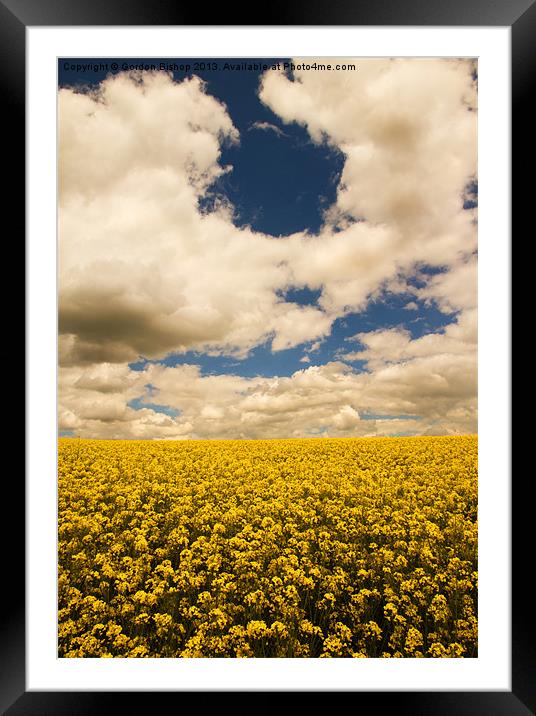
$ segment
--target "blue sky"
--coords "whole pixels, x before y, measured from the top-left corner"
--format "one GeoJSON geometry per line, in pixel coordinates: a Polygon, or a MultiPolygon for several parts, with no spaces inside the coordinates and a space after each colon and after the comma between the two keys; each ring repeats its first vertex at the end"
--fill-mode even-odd
{"type": "MultiPolygon", "coordinates": [[[[234,124],[240,133],[240,146],[223,146],[221,164],[233,164],[233,171],[214,184],[203,202],[203,206],[210,206],[213,196],[224,195],[237,208],[237,225],[249,224],[256,230],[275,236],[284,235],[304,230],[315,232],[321,227],[323,209],[334,201],[344,159],[340,152],[327,146],[314,146],[304,128],[297,125],[284,126],[276,115],[258,100],[259,72],[234,72],[221,70],[207,71],[173,72],[176,81],[195,74],[207,82],[207,92],[219,99],[227,105],[234,124]],[[280,129],[285,134],[277,135],[274,131],[253,129],[253,124],[267,122],[280,129]],[[257,171],[260,165],[264,171],[257,171]]],[[[58,80],[60,86],[96,85],[106,77],[107,72],[69,72],[64,70],[64,63],[60,60],[58,66],[58,80]]],[[[190,59],[177,60],[179,64],[210,63],[209,59],[190,59]]],[[[261,60],[266,64],[284,63],[285,59],[270,58],[261,60]]],[[[69,59],[70,64],[85,64],[87,59],[69,59]]],[[[132,64],[148,61],[134,58],[128,61],[132,64]]],[[[152,59],[155,64],[172,60],[152,59]]],[[[243,61],[239,59],[225,59],[230,63],[243,61]]],[[[98,61],[111,64],[111,58],[98,61]]]]}
{"type": "MultiPolygon", "coordinates": [[[[87,161],[88,150],[74,131],[63,141],[72,183],[65,181],[67,196],[88,194],[84,210],[72,198],[60,204],[68,229],[59,232],[68,256],[63,282],[70,287],[63,310],[60,302],[60,331],[69,345],[65,371],[79,377],[68,385],[101,385],[93,376],[121,368],[129,378],[118,392],[135,425],[136,413],[168,416],[174,425],[196,426],[195,410],[169,389],[153,385],[150,372],[167,377],[195,365],[198,378],[286,379],[317,366],[317,373],[342,362],[357,382],[397,363],[415,367],[423,357],[432,359],[430,346],[437,346],[437,356],[452,355],[457,359],[467,353],[452,340],[465,340],[457,326],[473,307],[465,296],[476,252],[476,151],[468,134],[473,130],[460,108],[462,97],[473,84],[470,68],[462,65],[454,70],[436,62],[428,69],[423,64],[359,65],[371,78],[337,75],[337,82],[326,84],[326,95],[333,92],[336,101],[337,82],[340,82],[340,113],[347,113],[346,106],[354,81],[356,95],[381,84],[387,71],[399,76],[399,87],[409,87],[406,106],[403,96],[370,121],[376,109],[347,104],[355,114],[343,121],[319,92],[318,75],[273,72],[263,87],[264,72],[222,70],[222,60],[216,61],[221,69],[175,72],[165,97],[194,75],[205,85],[194,86],[207,109],[173,130],[151,115],[151,132],[165,134],[170,145],[195,141],[186,139],[186,131],[205,132],[212,151],[215,136],[218,143],[218,154],[206,161],[205,146],[188,161],[205,168],[213,178],[196,186],[195,204],[189,209],[202,227],[204,216],[218,221],[225,247],[217,280],[223,284],[220,292],[200,286],[215,281],[213,272],[204,279],[202,259],[197,284],[189,274],[190,289],[183,296],[193,296],[188,316],[219,311],[229,296],[243,289],[243,266],[235,281],[236,262],[256,260],[250,245],[260,237],[268,255],[266,272],[288,267],[288,276],[255,295],[255,282],[230,307],[221,322],[229,322],[228,336],[220,331],[217,319],[205,334],[182,325],[178,329],[175,349],[168,326],[169,305],[162,316],[149,315],[157,303],[173,302],[177,286],[171,273],[156,283],[152,301],[143,272],[150,276],[163,265],[154,250],[149,228],[145,253],[133,261],[127,242],[140,241],[119,204],[125,190],[118,185],[99,194],[99,188],[115,173],[113,146],[102,161],[112,163],[106,177],[98,179],[99,168],[90,166],[84,174],[71,169],[78,154],[81,163],[87,161]],[[110,259],[103,248],[98,253],[104,225],[111,226],[123,242],[112,248],[111,253],[123,266],[130,262],[142,298],[136,299],[123,279],[115,285],[111,267],[109,283],[101,288],[98,299],[86,297],[96,288],[88,267],[105,277],[110,259]],[[426,99],[419,94],[418,83],[433,87],[435,75],[448,77],[452,85],[443,101],[453,106],[428,118],[426,99]],[[446,163],[440,158],[443,151],[447,162],[454,151],[467,166],[464,174],[456,168],[443,181],[436,178],[446,163]],[[262,316],[251,329],[247,302],[264,312],[268,330],[263,335],[262,316]],[[432,142],[430,152],[438,172],[427,179],[429,169],[418,148],[432,142]],[[441,123],[459,122],[459,129],[441,139],[441,123]],[[325,247],[332,246],[340,254],[340,272],[325,247]],[[118,321],[118,333],[125,334],[116,345],[110,326],[118,321]],[[84,249],[77,255],[68,246],[81,246],[79,237],[85,235],[84,249]],[[218,114],[219,129],[212,129],[212,116],[218,114]],[[86,187],[93,173],[96,176],[94,189],[86,187]],[[100,202],[105,219],[95,218],[100,202]],[[228,232],[236,231],[235,251],[228,232]],[[283,259],[272,258],[280,245],[283,259]],[[380,334],[373,346],[366,337],[380,334]],[[295,338],[291,320],[303,339],[295,338]],[[370,246],[386,243],[384,252],[370,246]],[[423,142],[412,147],[414,134],[423,142]],[[133,396],[133,383],[143,389],[133,396]],[[407,80],[415,72],[415,88],[407,80]],[[409,200],[407,186],[416,186],[409,200]],[[359,258],[359,242],[363,245],[363,260],[359,258]],[[347,267],[356,264],[355,278],[347,267]],[[380,200],[385,186],[386,205],[380,200]]],[[[70,127],[69,112],[86,120],[94,113],[81,108],[80,99],[90,102],[91,92],[106,86],[108,72],[65,70],[66,61],[59,59],[58,78],[66,109],[60,109],[60,126],[70,127]]],[[[75,397],[66,409],[65,435],[81,430],[97,435],[123,436],[120,427],[108,415],[116,415],[110,407],[76,412],[76,400],[94,405],[108,402],[113,391],[101,389],[92,404],[88,395],[75,397]]],[[[338,405],[330,428],[329,417],[316,418],[322,433],[345,434],[350,408],[366,422],[408,416],[419,422],[420,410],[393,410],[397,400],[386,400],[384,412],[373,398],[338,405]]],[[[109,139],[97,133],[106,131],[106,112],[112,117],[113,102],[120,108],[113,117],[123,117],[119,90],[132,93],[132,88],[113,83],[106,101],[94,104],[103,120],[86,128],[84,141],[92,142],[96,157],[109,139]]],[[[177,254],[183,252],[179,219],[171,219],[168,232],[177,231],[177,254]]],[[[144,172],[167,169],[161,152],[144,172]]],[[[127,179],[140,169],[135,167],[124,169],[125,160],[116,162],[127,179]]],[[[398,400],[401,407],[418,407],[419,399],[398,400]]],[[[88,65],[88,59],[69,58],[68,65],[88,65]]],[[[206,61],[180,58],[175,61],[192,66],[206,61]]],[[[177,174],[177,196],[184,190],[182,174],[177,174]]],[[[282,58],[258,60],[270,66],[284,61],[282,58]]],[[[150,201],[150,210],[160,199],[157,194],[141,201],[150,201]]],[[[149,89],[139,98],[140,106],[149,102],[149,89]]],[[[442,418],[436,416],[422,424],[427,429],[442,418]]],[[[219,436],[194,429],[190,436],[219,436]]],[[[163,101],[152,88],[156,109],[163,101]]],[[[218,244],[211,245],[217,269],[218,244]]],[[[161,436],[160,423],[155,422],[155,436],[161,436]]],[[[98,59],[104,65],[122,60],[98,59]]],[[[250,436],[263,436],[256,427],[250,436]]],[[[119,83],[131,81],[116,74],[119,83]]],[[[221,433],[232,435],[232,426],[221,433]]],[[[193,101],[193,114],[200,103],[193,101]]]]}
{"type": "MultiPolygon", "coordinates": [[[[314,354],[314,362],[321,364],[337,359],[337,354],[347,346],[347,341],[360,332],[375,330],[379,327],[386,328],[400,327],[408,330],[413,338],[419,338],[429,333],[440,331],[455,320],[455,313],[441,313],[435,305],[426,306],[423,302],[419,302],[417,310],[406,310],[405,306],[414,298],[409,294],[387,294],[370,304],[364,313],[351,313],[334,321],[330,335],[325,338],[314,354]]],[[[253,349],[245,359],[226,356],[212,356],[206,353],[190,351],[179,354],[171,354],[162,359],[152,362],[172,366],[194,363],[199,365],[205,374],[230,373],[251,378],[256,375],[269,376],[289,376],[305,366],[300,361],[304,354],[303,345],[273,353],[268,342],[253,349]]],[[[133,370],[142,370],[150,361],[142,358],[129,364],[133,370]]],[[[292,298],[302,305],[311,305],[298,291],[292,298]]],[[[351,361],[356,369],[365,370],[359,361],[351,361]]]]}

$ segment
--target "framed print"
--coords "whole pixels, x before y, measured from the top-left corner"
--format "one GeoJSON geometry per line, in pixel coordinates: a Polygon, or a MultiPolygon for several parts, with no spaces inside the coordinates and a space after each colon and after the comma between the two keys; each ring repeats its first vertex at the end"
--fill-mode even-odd
{"type": "Polygon", "coordinates": [[[7,713],[93,712],[120,691],[151,699],[162,692],[352,691],[408,713],[531,713],[536,707],[531,665],[534,650],[520,578],[528,505],[510,486],[510,130],[524,138],[528,116],[521,109],[528,93],[536,12],[531,4],[435,6],[285,9],[275,26],[229,22],[198,26],[193,10],[107,4],[106,8],[3,2],[3,73],[12,147],[20,147],[9,189],[20,203],[26,174],[27,390],[27,485],[12,484],[14,502],[25,504],[26,539],[10,534],[9,574],[22,587],[4,626],[3,707],[7,713]]]}

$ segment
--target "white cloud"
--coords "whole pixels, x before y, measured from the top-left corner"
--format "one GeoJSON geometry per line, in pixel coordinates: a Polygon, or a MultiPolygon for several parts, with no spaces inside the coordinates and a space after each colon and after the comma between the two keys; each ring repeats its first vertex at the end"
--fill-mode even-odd
{"type": "Polygon", "coordinates": [[[333,419],[332,424],[338,430],[345,431],[349,429],[356,428],[360,423],[360,417],[358,412],[350,405],[343,405],[333,419]]]}
{"type": "Polygon", "coordinates": [[[443,311],[448,312],[470,309],[476,309],[477,303],[477,259],[474,255],[465,260],[461,260],[455,263],[448,272],[437,274],[431,277],[427,285],[418,291],[420,299],[433,299],[443,311]]]}
{"type": "Polygon", "coordinates": [[[343,152],[345,163],[335,206],[330,207],[326,215],[327,222],[316,247],[315,240],[308,243],[312,258],[300,255],[296,260],[296,275],[302,280],[325,286],[321,305],[333,312],[362,309],[369,295],[384,282],[393,282],[401,271],[408,270],[417,262],[451,267],[476,249],[474,211],[463,210],[464,189],[476,174],[476,91],[471,76],[473,62],[464,60],[383,60],[360,59],[356,72],[319,72],[299,70],[291,80],[283,72],[271,71],[264,74],[260,98],[287,123],[296,122],[304,125],[315,142],[327,141],[343,152]],[[351,217],[360,221],[357,225],[342,221],[342,231],[333,235],[330,228],[342,218],[351,217]]]}
{"type": "Polygon", "coordinates": [[[232,168],[219,165],[221,141],[238,142],[238,135],[224,106],[208,95],[202,82],[195,78],[176,84],[166,73],[127,73],[108,78],[94,93],[78,93],[67,88],[60,91],[60,307],[61,359],[67,364],[90,364],[97,361],[124,362],[138,356],[161,357],[169,352],[193,349],[242,354],[272,337],[274,351],[327,336],[334,320],[348,311],[364,310],[371,294],[419,261],[452,265],[474,248],[476,232],[471,213],[461,209],[464,185],[475,170],[475,117],[461,101],[466,96],[473,102],[468,62],[363,60],[357,73],[300,73],[294,83],[275,71],[265,74],[261,97],[283,120],[304,122],[314,140],[326,136],[347,156],[336,207],[345,214],[366,218],[336,233],[329,222],[317,237],[298,234],[278,240],[232,225],[232,207],[223,203],[212,214],[202,214],[198,203],[213,180],[232,168]],[[294,285],[323,289],[318,308],[299,309],[281,300],[281,292],[294,285]]]}
{"type": "MultiPolygon", "coordinates": [[[[266,319],[279,301],[276,291],[289,283],[282,244],[247,230],[235,229],[227,206],[204,216],[197,205],[209,184],[225,170],[219,164],[221,140],[237,141],[238,135],[224,107],[206,93],[203,84],[195,79],[176,84],[165,73],[132,74],[107,79],[96,93],[89,95],[63,89],[59,96],[61,192],[60,207],[60,326],[63,361],[69,363],[130,360],[141,354],[154,358],[170,351],[212,345],[243,352],[265,339],[278,325],[266,327],[266,319]]],[[[278,308],[284,324],[286,313],[278,308]]]]}
{"type": "Polygon", "coordinates": [[[274,306],[272,315],[266,325],[274,331],[275,336],[272,342],[272,348],[276,351],[293,347],[314,339],[319,336],[328,336],[331,329],[331,317],[324,312],[310,306],[300,306],[296,304],[281,303],[274,306]]]}
{"type": "Polygon", "coordinates": [[[338,197],[338,205],[342,211],[376,224],[396,225],[405,239],[418,243],[419,237],[425,235],[429,240],[425,251],[433,255],[437,244],[447,247],[451,241],[458,244],[461,229],[465,239],[469,239],[471,214],[463,211],[463,193],[466,185],[476,173],[476,91],[471,75],[472,61],[417,59],[359,59],[357,72],[321,72],[298,70],[291,81],[283,72],[271,71],[264,75],[260,98],[286,122],[297,122],[305,126],[314,141],[321,142],[325,138],[344,152],[346,160],[338,197]]]}
{"type": "MultiPolygon", "coordinates": [[[[177,84],[166,73],[120,74],[105,80],[94,94],[62,89],[59,96],[60,158],[59,244],[60,248],[60,428],[95,437],[268,437],[311,434],[358,435],[395,432],[476,431],[476,228],[473,211],[463,211],[464,188],[476,172],[476,104],[469,60],[362,60],[356,73],[297,72],[293,81],[272,70],[264,76],[260,97],[283,121],[303,123],[314,142],[326,141],[342,151],[346,160],[335,204],[326,211],[325,224],[317,236],[300,233],[276,239],[233,224],[233,207],[222,201],[211,214],[201,211],[200,203],[214,179],[233,168],[220,166],[222,143],[240,141],[226,107],[211,96],[197,77],[177,84]],[[356,373],[342,361],[308,367],[288,378],[242,378],[230,375],[202,376],[198,367],[150,365],[143,371],[131,371],[126,364],[140,355],[155,358],[191,349],[240,356],[269,340],[273,351],[304,345],[303,363],[330,333],[334,321],[346,313],[361,310],[387,286],[392,291],[412,291],[417,301],[434,301],[444,312],[458,312],[457,320],[443,331],[413,341],[408,333],[397,329],[358,334],[362,350],[351,351],[341,358],[367,361],[368,373],[356,373]],[[280,298],[293,285],[322,291],[317,306],[300,306],[280,298]],[[424,287],[409,287],[406,278],[424,264],[445,266],[445,273],[424,277],[424,287]],[[127,403],[143,394],[148,401],[180,410],[176,418],[148,408],[134,410],[127,403]],[[419,415],[417,420],[363,420],[365,412],[381,415],[419,415]],[[155,385],[155,396],[150,396],[145,385],[155,385]]],[[[274,127],[257,124],[256,129],[274,132],[274,127]]]]}
{"type": "Polygon", "coordinates": [[[476,364],[477,338],[477,313],[475,308],[467,310],[460,314],[456,322],[449,324],[443,332],[429,333],[417,339],[411,339],[411,334],[407,330],[398,328],[384,329],[368,332],[362,332],[353,337],[357,341],[364,347],[360,350],[341,354],[340,358],[347,361],[358,360],[367,361],[368,367],[374,369],[389,364],[399,364],[418,358],[430,358],[435,356],[454,355],[463,355],[470,356],[476,364]]]}
{"type": "Polygon", "coordinates": [[[433,433],[476,432],[476,366],[472,354],[462,352],[423,355],[401,363],[378,364],[370,373],[357,373],[342,362],[306,367],[289,377],[247,378],[229,375],[202,375],[198,366],[184,365],[173,367],[150,363],[143,371],[125,371],[123,387],[117,384],[117,393],[99,391],[86,380],[79,381],[77,367],[65,369],[60,391],[60,428],[74,430],[83,436],[110,437],[156,437],[241,438],[304,437],[319,434],[339,436],[386,434],[390,432],[433,433]],[[144,395],[147,401],[171,407],[180,412],[176,418],[146,408],[138,411],[127,406],[128,400],[144,395]],[[362,419],[366,413],[382,416],[419,416],[412,419],[362,419]]]}
{"type": "Polygon", "coordinates": [[[264,131],[269,131],[273,132],[278,136],[286,136],[284,132],[280,128],[273,124],[269,122],[265,121],[256,121],[251,125],[250,129],[256,129],[264,131]]]}

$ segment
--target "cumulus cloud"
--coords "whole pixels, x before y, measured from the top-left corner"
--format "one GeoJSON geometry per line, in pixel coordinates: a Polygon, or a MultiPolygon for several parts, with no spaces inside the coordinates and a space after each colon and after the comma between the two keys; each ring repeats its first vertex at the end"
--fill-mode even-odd
{"type": "Polygon", "coordinates": [[[260,95],[263,102],[286,122],[302,124],[316,143],[327,141],[343,152],[345,162],[335,205],[329,208],[323,233],[309,244],[317,260],[312,265],[301,256],[296,257],[296,276],[315,285],[323,285],[322,305],[330,311],[361,310],[372,292],[383,283],[395,281],[401,272],[409,272],[418,262],[451,267],[476,249],[476,229],[473,211],[463,210],[465,191],[476,175],[476,89],[472,77],[474,63],[469,60],[359,60],[356,72],[320,72],[297,70],[291,79],[283,72],[271,71],[264,74],[260,95]],[[333,228],[342,229],[333,235],[333,228]]]}
{"type": "MultiPolygon", "coordinates": [[[[81,92],[66,88],[59,91],[60,169],[59,238],[59,283],[60,429],[98,437],[265,437],[324,434],[333,435],[472,431],[476,429],[476,210],[463,210],[464,197],[476,174],[476,95],[472,77],[473,63],[467,60],[359,60],[357,72],[295,72],[292,78],[273,70],[263,75],[259,97],[283,122],[303,124],[314,143],[328,142],[343,153],[345,161],[335,203],[328,208],[318,235],[299,233],[277,239],[234,224],[233,206],[221,201],[212,212],[203,211],[202,201],[214,181],[233,168],[221,165],[221,146],[241,140],[229,112],[196,77],[176,83],[168,73],[124,73],[106,79],[96,90],[81,92]],[[274,352],[303,344],[304,360],[329,336],[335,319],[362,310],[385,289],[412,293],[419,302],[432,302],[446,313],[457,312],[457,320],[443,331],[415,340],[404,330],[381,330],[359,335],[355,346],[338,361],[322,366],[309,366],[287,378],[241,378],[233,375],[203,376],[197,366],[150,365],[143,371],[131,371],[127,364],[139,356],[160,359],[171,352],[194,350],[245,357],[254,347],[267,342],[274,352]],[[281,298],[293,286],[321,291],[317,305],[304,307],[281,298]],[[128,404],[140,397],[181,411],[175,418],[147,407],[137,411],[128,404]],[[424,265],[443,266],[442,274],[421,275],[418,289],[406,280],[424,265]],[[418,415],[418,419],[366,419],[367,412],[379,415],[418,415]],[[347,363],[352,360],[366,360],[367,372],[357,373],[347,363]],[[158,397],[150,400],[147,385],[153,385],[158,397]]],[[[277,126],[257,121],[253,129],[281,132],[277,126]]]]}
{"type": "Polygon", "coordinates": [[[362,346],[358,350],[340,354],[340,359],[348,361],[362,360],[366,362],[369,369],[374,370],[390,364],[400,364],[409,362],[419,358],[426,359],[438,356],[466,356],[476,364],[477,344],[477,312],[475,308],[462,312],[456,321],[450,324],[441,332],[429,333],[417,339],[412,339],[409,331],[401,328],[380,329],[373,331],[359,333],[352,338],[362,346]]]}
{"type": "MultiPolygon", "coordinates": [[[[416,243],[424,234],[429,239],[426,250],[434,257],[439,243],[444,249],[460,241],[459,230],[467,240],[472,217],[463,211],[463,197],[466,186],[476,174],[476,88],[471,76],[474,65],[471,61],[447,60],[366,59],[359,61],[357,72],[323,72],[296,70],[291,80],[284,72],[272,71],[265,74],[260,95],[262,100],[286,122],[297,122],[305,126],[315,142],[329,141],[343,151],[346,157],[337,203],[341,211],[376,224],[395,225],[402,236],[416,243]]],[[[439,260],[446,260],[443,252],[439,260]]]]}
{"type": "Polygon", "coordinates": [[[110,392],[109,369],[86,368],[80,380],[78,368],[64,368],[60,392],[60,429],[70,429],[83,436],[136,438],[146,436],[161,438],[251,438],[366,435],[378,435],[403,432],[409,434],[471,432],[476,431],[476,364],[470,353],[424,354],[402,363],[381,363],[374,371],[359,373],[341,361],[297,370],[291,377],[247,378],[230,375],[203,375],[197,365],[168,366],[150,363],[143,371],[124,370],[122,377],[114,377],[116,393],[110,392]],[[180,415],[171,417],[147,408],[135,410],[128,406],[129,401],[139,396],[174,408],[180,415]],[[367,419],[366,414],[376,415],[375,419],[367,419]],[[105,376],[102,383],[97,375],[105,376]]]}
{"type": "MultiPolygon", "coordinates": [[[[206,93],[203,83],[195,78],[177,83],[164,73],[127,73],[108,78],[91,94],[62,89],[59,94],[60,136],[60,297],[59,324],[62,360],[66,364],[89,364],[99,361],[123,362],[142,354],[149,357],[163,356],[170,351],[212,345],[223,347],[228,351],[245,351],[279,330],[276,322],[266,328],[266,318],[276,309],[282,324],[281,345],[289,343],[287,323],[290,319],[276,292],[290,282],[282,245],[247,229],[237,230],[226,205],[208,215],[200,210],[199,202],[208,186],[227,169],[219,164],[222,141],[238,142],[238,134],[224,106],[206,93]]],[[[314,316],[308,313],[305,339],[325,333],[325,318],[321,316],[319,332],[314,332],[314,316]]]]}
{"type": "Polygon", "coordinates": [[[463,210],[463,190],[476,168],[474,100],[468,62],[364,60],[357,73],[297,73],[294,81],[273,70],[264,76],[260,96],[285,121],[301,121],[317,142],[325,136],[345,153],[346,160],[336,205],[343,214],[366,219],[338,231],[328,222],[317,237],[298,234],[277,240],[233,225],[232,207],[224,204],[209,214],[200,210],[199,201],[214,180],[233,168],[220,166],[221,143],[240,141],[225,106],[207,94],[205,85],[196,78],[175,82],[165,73],[125,73],[106,79],[95,91],[83,93],[63,88],[59,94],[60,138],[60,307],[61,358],[67,364],[90,364],[97,361],[123,362],[137,356],[162,357],[168,352],[210,348],[240,355],[271,338],[274,351],[327,335],[334,320],[348,311],[362,310],[375,290],[418,262],[450,264],[474,249],[476,232],[471,213],[463,210]],[[280,300],[281,292],[294,285],[322,289],[318,309],[300,310],[280,300]]]}
{"type": "Polygon", "coordinates": [[[476,255],[472,255],[466,260],[457,261],[448,272],[437,274],[430,278],[426,286],[418,291],[418,296],[423,299],[432,300],[446,313],[477,308],[477,262],[476,255]]]}
{"type": "Polygon", "coordinates": [[[256,121],[251,125],[250,129],[256,129],[264,131],[269,131],[273,132],[278,136],[286,136],[284,132],[280,128],[273,124],[269,122],[265,121],[256,121]]]}

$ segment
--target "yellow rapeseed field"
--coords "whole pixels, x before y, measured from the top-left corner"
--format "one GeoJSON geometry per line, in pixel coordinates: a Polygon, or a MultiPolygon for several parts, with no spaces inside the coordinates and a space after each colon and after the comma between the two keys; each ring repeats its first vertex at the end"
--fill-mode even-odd
{"type": "Polygon", "coordinates": [[[59,440],[59,653],[63,657],[473,657],[477,655],[477,436],[444,437],[230,441],[110,441],[66,439],[59,440]]]}

